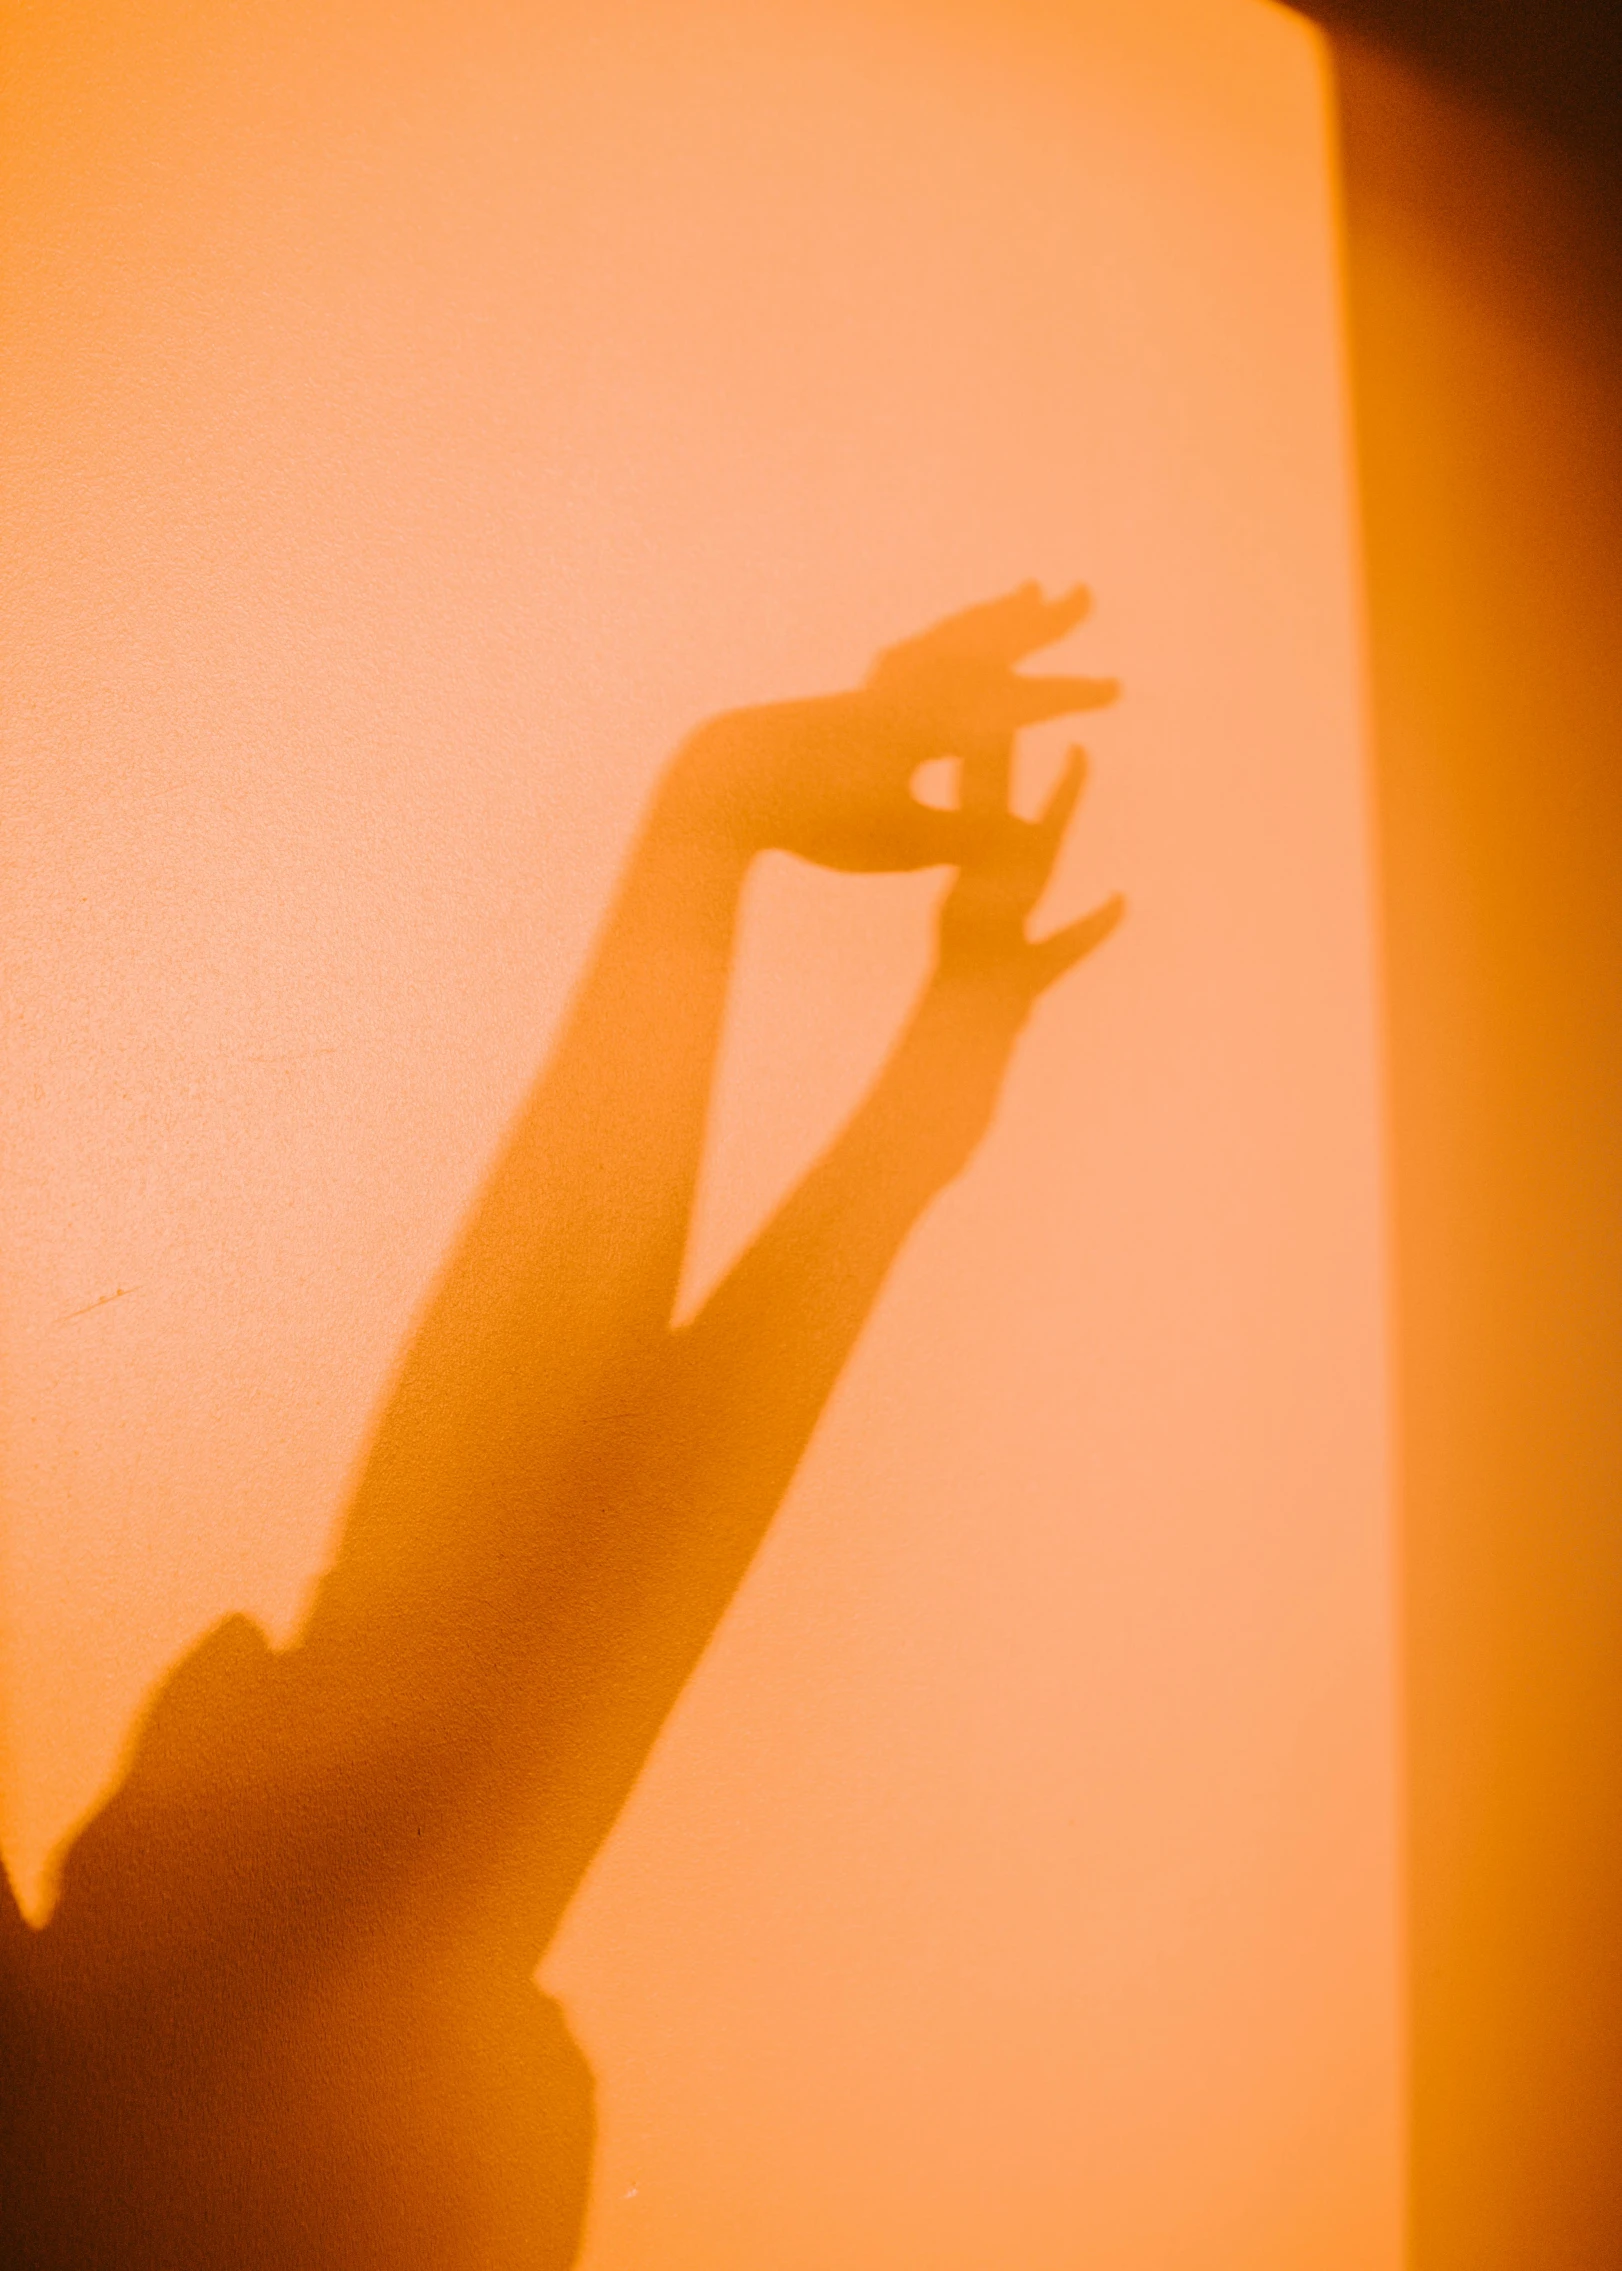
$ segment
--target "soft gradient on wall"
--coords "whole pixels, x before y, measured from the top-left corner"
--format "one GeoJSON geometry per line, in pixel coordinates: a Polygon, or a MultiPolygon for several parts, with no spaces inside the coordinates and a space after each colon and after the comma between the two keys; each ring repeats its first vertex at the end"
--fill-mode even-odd
{"type": "Polygon", "coordinates": [[[1611,1959],[1622,1900],[1622,1572],[1616,1551],[1622,1487],[1622,922],[1622,780],[1617,761],[1622,523],[1622,274],[1613,197],[1558,148],[1420,73],[1349,43],[1342,53],[1352,316],[1368,562],[1390,1018],[1405,1553],[1405,1634],[1413,2019],[1413,2244],[1420,2271],[1506,2271],[1535,2260],[1597,2271],[1622,2255],[1622,1987],[1611,1959]]]}
{"type": "MultiPolygon", "coordinates": [[[[1313,36],[1251,0],[1034,8],[418,6],[17,11],[4,230],[17,337],[5,416],[27,579],[11,588],[13,826],[6,1152],[7,1848],[38,1902],[48,1851],[97,1796],[143,1693],[206,1622],[237,1607],[293,1632],[400,1339],[552,1028],[657,765],[689,724],[721,706],[848,683],[883,641],[1028,574],[1100,593],[1075,653],[1129,690],[1089,735],[1096,777],[1054,917],[1124,886],[1130,923],[1038,1018],[986,1154],[905,1255],[774,1535],[546,1969],[599,2070],[605,2136],[586,2260],[594,2271],[746,2266],[1366,2267],[1395,2261],[1397,2083],[1393,1794],[1377,1078],[1348,471],[1324,80],[1313,36]]],[[[918,974],[933,882],[827,878],[780,862],[754,885],[691,1283],[707,1282],[856,1095],[918,974]]],[[[1027,751],[1032,794],[1058,757],[1040,733],[1027,751]]]]}

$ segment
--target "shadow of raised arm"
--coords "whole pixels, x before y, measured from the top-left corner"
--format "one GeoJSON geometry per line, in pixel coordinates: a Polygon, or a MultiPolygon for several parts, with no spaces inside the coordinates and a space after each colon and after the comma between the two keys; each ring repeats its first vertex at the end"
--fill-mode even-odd
{"type": "Polygon", "coordinates": [[[117,1788],[75,1838],[44,1930],[0,1904],[0,2242],[20,2271],[567,2271],[579,2248],[593,2138],[591,2073],[532,1971],[766,1529],[902,1239],[984,1133],[1015,1035],[1036,995],[1113,927],[1118,903],[1037,944],[1025,932],[1081,784],[1078,758],[1040,822],[1007,811],[1008,752],[1018,726],[1110,698],[1098,681],[1020,678],[1012,665],[1080,620],[1082,595],[1048,603],[1030,586],[890,651],[856,692],[734,714],[699,729],[666,773],[561,1038],[425,1311],[367,1455],[336,1557],[297,1644],[278,1655],[246,1617],[227,1618],[169,1675],[147,1708],[117,1788]],[[769,845],[850,870],[957,865],[941,914],[937,966],[883,1073],[850,1123],[690,1324],[671,1329],[744,873],[769,845]],[[918,766],[946,753],[965,764],[960,810],[928,811],[910,793],[918,766]]]}
{"type": "MultiPolygon", "coordinates": [[[[704,1500],[730,1429],[757,1446],[766,1405],[740,1399],[733,1316],[741,1300],[782,1344],[784,1389],[850,1340],[830,1328],[829,1289],[877,1284],[895,1246],[878,1238],[873,1193],[920,1189],[902,1132],[904,1094],[921,1127],[947,1103],[941,1003],[975,988],[951,957],[977,891],[1034,902],[1075,798],[1074,774],[1040,828],[1006,814],[1006,753],[1017,726],[1110,699],[1108,682],[1018,675],[1014,662],[1065,633],[1086,608],[1084,593],[1048,603],[1030,586],[888,651],[860,690],[721,716],[690,737],[664,778],[556,1052],[519,1121],[411,1347],[363,1471],[343,1540],[296,1657],[313,1706],[312,1740],[390,1762],[420,1758],[423,1798],[458,1815],[456,1834],[477,1841],[495,1778],[507,1772],[531,1794],[533,1839],[545,1844],[561,1772],[576,1804],[597,1760],[584,1717],[653,1646],[648,1594],[663,1532],[648,1509],[682,1499],[680,1561],[731,1518],[704,1500]],[[691,1209],[742,881],[753,854],[770,846],[851,871],[959,863],[963,876],[948,908],[943,984],[869,1105],[725,1293],[682,1335],[669,1325],[691,1209]],[[919,766],[951,752],[966,758],[962,810],[933,811],[910,793],[919,766]],[[683,1446],[702,1438],[708,1485],[682,1480],[683,1446]],[[929,1034],[934,1095],[917,1098],[929,1034]]],[[[777,1440],[799,1457],[802,1395],[785,1403],[777,1440]]],[[[625,1760],[602,1754],[603,1791],[624,1790],[625,1760]]],[[[1025,972],[1026,991],[1059,966],[1048,959],[1025,972]]],[[[1015,996],[1004,938],[1002,998],[1015,996]]]]}

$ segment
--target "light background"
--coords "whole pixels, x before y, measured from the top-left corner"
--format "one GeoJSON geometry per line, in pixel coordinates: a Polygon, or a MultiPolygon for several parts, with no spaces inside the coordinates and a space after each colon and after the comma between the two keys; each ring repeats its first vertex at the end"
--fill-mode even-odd
{"type": "MultiPolygon", "coordinates": [[[[104,1786],[140,1696],[204,1624],[235,1607],[292,1633],[400,1338],[557,1017],[654,771],[684,728],[719,706],[850,683],[879,643],[1030,574],[1100,592],[1075,658],[1127,680],[1120,712],[1089,724],[1096,783],[1052,903],[1055,920],[1124,885],[1131,921],[1032,1026],[986,1154],[905,1254],[770,1543],[546,1968],[599,2071],[603,2122],[589,2271],[1366,2270],[1396,2261],[1399,2068],[1379,1106],[1345,413],[1324,79],[1314,36],[1253,0],[1014,6],[160,5],[15,10],[3,229],[11,310],[6,1127],[7,1852],[36,1904],[48,1851],[104,1786]]],[[[776,863],[753,889],[692,1276],[718,1268],[860,1089],[922,965],[930,881],[836,881],[776,863]]]]}

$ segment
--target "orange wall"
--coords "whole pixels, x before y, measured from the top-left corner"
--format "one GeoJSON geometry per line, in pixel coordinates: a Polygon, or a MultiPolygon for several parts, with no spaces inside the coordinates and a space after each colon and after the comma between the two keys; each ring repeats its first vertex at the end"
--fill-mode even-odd
{"type": "Polygon", "coordinates": [[[1622,772],[1618,765],[1618,598],[1622,580],[1622,287],[1614,215],[1558,152],[1411,72],[1350,45],[1339,58],[1347,157],[1350,289],[1370,584],[1394,1126],[1412,1885],[1414,2246],[1417,2271],[1505,2271],[1536,2262],[1597,2271],[1622,2259],[1622,1993],[1612,1955],[1622,1924],[1622,1575],[1617,1550],[1622,1484],[1622,772]]]}
{"type": "MultiPolygon", "coordinates": [[[[1397,2003],[1378,1092],[1351,521],[1324,78],[1314,35],[1251,0],[1033,7],[628,6],[168,7],[19,15],[4,254],[21,324],[4,424],[30,577],[11,591],[15,780],[7,1130],[8,1849],[36,1898],[46,1852],[95,1796],[146,1688],[209,1619],[237,1606],[294,1629],[395,1347],[556,1018],[654,770],[686,725],[721,705],[847,683],[880,642],[1025,575],[1093,581],[1101,606],[1075,652],[1125,678],[1055,915],[1126,886],[1130,923],[1033,1026],[989,1149],[905,1255],[773,1538],[547,1967],[599,2071],[604,2123],[590,2271],[892,2266],[1363,2271],[1396,2260],[1397,2003]]],[[[693,1275],[708,1277],[856,1094],[921,964],[930,881],[839,881],[782,864],[754,886],[693,1275]]]]}

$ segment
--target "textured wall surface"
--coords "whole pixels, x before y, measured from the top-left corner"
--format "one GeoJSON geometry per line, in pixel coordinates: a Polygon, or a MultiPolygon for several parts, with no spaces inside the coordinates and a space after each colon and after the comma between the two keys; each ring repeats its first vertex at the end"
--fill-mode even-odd
{"type": "MultiPolygon", "coordinates": [[[[1394,1818],[1377,1057],[1353,540],[1325,79],[1315,35],[1276,10],[1215,0],[1040,8],[170,7],[17,11],[3,249],[17,327],[3,431],[27,571],[10,586],[6,1380],[8,1853],[37,1904],[48,1852],[105,1785],[141,1696],[203,1627],[233,1608],[294,1632],[403,1333],[558,1018],[654,773],[683,730],[719,706],[849,684],[879,644],[1022,576],[1091,581],[1100,604],[1072,651],[1128,688],[1090,732],[1095,784],[1053,899],[1055,920],[1123,885],[1129,923],[1033,1024],[987,1151],[905,1253],[770,1542],[546,1967],[599,2074],[603,2148],[586,2258],[596,2271],[890,2266],[1367,2271],[1396,2259],[1394,1818]]],[[[858,1094],[921,968],[932,883],[819,877],[778,861],[753,884],[689,1282],[711,1279],[858,1094]]],[[[1034,734],[1026,790],[1052,775],[1058,737],[1034,734]]]]}

